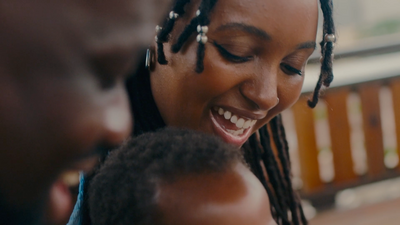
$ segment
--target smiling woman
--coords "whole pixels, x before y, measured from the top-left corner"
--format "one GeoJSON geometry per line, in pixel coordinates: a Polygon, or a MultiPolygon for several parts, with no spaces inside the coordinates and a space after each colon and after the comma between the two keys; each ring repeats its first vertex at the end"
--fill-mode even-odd
{"type": "MultiPolygon", "coordinates": [[[[318,0],[313,0],[192,0],[178,0],[162,28],[157,26],[157,35],[155,40],[156,58],[150,66],[152,56],[149,53],[147,62],[150,72],[143,66],[127,85],[134,113],[134,136],[168,126],[187,128],[213,134],[232,144],[242,148],[246,159],[254,173],[262,183],[269,195],[272,215],[278,224],[307,224],[298,197],[293,191],[290,178],[290,163],[284,129],[279,113],[294,104],[299,97],[305,74],[304,69],[308,59],[315,49],[318,17],[318,0]]],[[[323,39],[320,44],[322,48],[322,64],[320,77],[313,98],[309,103],[312,108],[317,103],[319,91],[322,86],[328,86],[332,80],[332,51],[335,40],[335,32],[332,16],[332,0],[321,0],[320,5],[324,15],[323,39]]]]}
{"type": "MultiPolygon", "coordinates": [[[[292,0],[288,1],[264,0],[242,1],[238,0],[200,1],[182,1],[177,2],[170,17],[158,31],[156,39],[157,60],[158,64],[151,68],[150,74],[144,69],[133,79],[128,88],[131,97],[135,120],[134,135],[155,130],[161,127],[168,126],[184,127],[217,135],[227,142],[242,147],[246,158],[256,176],[261,180],[270,197],[272,213],[278,224],[306,224],[298,197],[293,193],[290,177],[290,164],[284,130],[279,113],[296,102],[300,94],[305,74],[304,69],[308,59],[315,49],[318,14],[318,0],[292,0]],[[277,154],[273,153],[276,146],[277,154]]],[[[332,18],[332,1],[321,0],[320,4],[324,15],[324,26],[322,43],[321,74],[313,99],[308,103],[312,108],[317,103],[319,90],[322,85],[328,86],[332,80],[332,53],[335,31],[332,18]]]]}

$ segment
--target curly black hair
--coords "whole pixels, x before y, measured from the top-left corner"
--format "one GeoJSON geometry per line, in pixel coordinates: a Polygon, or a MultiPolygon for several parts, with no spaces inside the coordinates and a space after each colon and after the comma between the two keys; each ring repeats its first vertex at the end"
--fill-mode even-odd
{"type": "Polygon", "coordinates": [[[128,141],[120,148],[112,152],[91,182],[88,193],[91,221],[93,225],[105,225],[132,224],[133,220],[135,224],[155,224],[154,217],[156,203],[154,199],[160,181],[165,182],[176,180],[180,176],[209,173],[220,173],[228,170],[236,163],[245,163],[240,150],[224,142],[217,137],[193,131],[174,128],[168,128],[152,133],[147,133],[128,141]]]}

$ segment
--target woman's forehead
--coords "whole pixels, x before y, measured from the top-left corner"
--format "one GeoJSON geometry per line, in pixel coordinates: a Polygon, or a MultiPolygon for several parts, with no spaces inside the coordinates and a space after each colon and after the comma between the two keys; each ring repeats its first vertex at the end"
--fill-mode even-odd
{"type": "Polygon", "coordinates": [[[219,0],[212,12],[211,17],[210,30],[220,30],[221,27],[225,27],[230,24],[241,24],[250,27],[255,28],[261,32],[268,34],[271,40],[279,44],[285,44],[292,43],[293,47],[301,43],[315,40],[318,22],[318,4],[317,0],[289,0],[285,1],[277,0],[249,0],[245,1],[237,0],[219,0]]]}
{"type": "Polygon", "coordinates": [[[308,22],[317,19],[318,15],[318,4],[317,0],[284,0],[286,1],[276,0],[218,0],[218,1],[211,15],[213,24],[215,22],[225,23],[234,20],[240,20],[240,22],[258,24],[262,25],[265,24],[270,24],[271,26],[280,27],[287,25],[299,20],[309,26],[308,22]]]}

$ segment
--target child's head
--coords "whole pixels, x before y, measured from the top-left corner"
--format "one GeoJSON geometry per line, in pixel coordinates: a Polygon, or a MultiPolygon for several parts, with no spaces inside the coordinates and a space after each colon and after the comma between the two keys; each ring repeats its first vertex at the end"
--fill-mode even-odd
{"type": "Polygon", "coordinates": [[[178,225],[205,225],[209,224],[230,225],[264,225],[275,224],[271,215],[267,193],[262,185],[244,163],[240,150],[222,142],[216,137],[192,131],[173,129],[167,129],[154,133],[148,133],[131,140],[118,150],[112,152],[98,173],[91,182],[89,192],[90,216],[94,225],[106,224],[123,225],[129,224],[178,225]]]}

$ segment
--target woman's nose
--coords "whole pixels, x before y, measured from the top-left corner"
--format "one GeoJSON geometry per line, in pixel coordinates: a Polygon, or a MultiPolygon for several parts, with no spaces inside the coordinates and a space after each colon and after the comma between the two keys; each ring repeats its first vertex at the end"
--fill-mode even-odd
{"type": "Polygon", "coordinates": [[[265,111],[269,111],[279,103],[278,92],[278,83],[277,74],[275,73],[264,71],[265,72],[258,75],[254,75],[251,79],[245,81],[240,87],[241,94],[253,104],[257,109],[265,111]]]}

